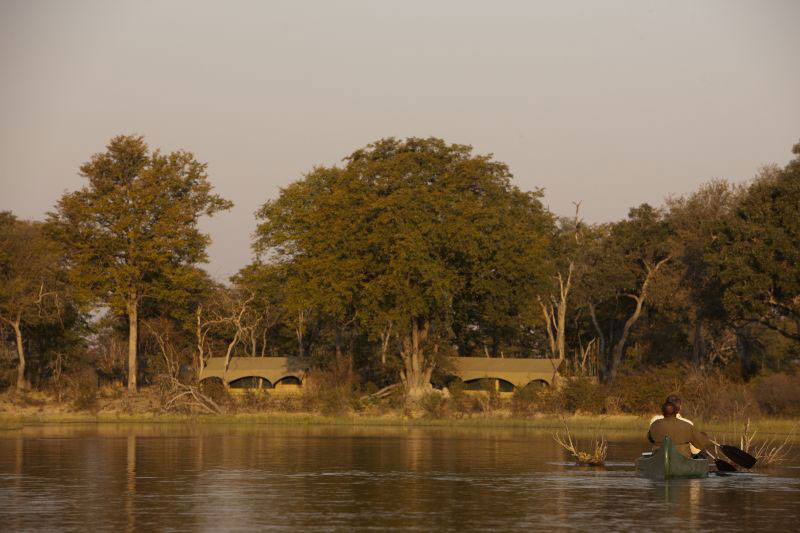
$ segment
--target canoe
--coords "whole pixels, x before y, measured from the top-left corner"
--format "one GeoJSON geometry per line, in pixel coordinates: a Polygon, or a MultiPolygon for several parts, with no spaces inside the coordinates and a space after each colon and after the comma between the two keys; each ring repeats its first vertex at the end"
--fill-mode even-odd
{"type": "Polygon", "coordinates": [[[636,470],[638,475],[648,478],[662,480],[676,478],[699,478],[708,476],[709,464],[707,459],[697,459],[687,458],[677,451],[673,445],[670,437],[665,437],[663,444],[650,455],[643,455],[636,460],[636,470]]]}

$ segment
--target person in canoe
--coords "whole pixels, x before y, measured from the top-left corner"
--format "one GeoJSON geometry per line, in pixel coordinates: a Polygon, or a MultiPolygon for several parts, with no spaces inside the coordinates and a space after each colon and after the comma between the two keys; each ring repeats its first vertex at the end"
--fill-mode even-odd
{"type": "MultiPolygon", "coordinates": [[[[692,425],[694,425],[692,421],[682,416],[680,412],[681,406],[681,401],[679,397],[675,394],[671,394],[666,398],[665,403],[668,402],[673,404],[677,409],[676,418],[684,421],[692,425]]],[[[693,457],[697,457],[701,450],[697,448],[690,444],[690,451],[693,457]]],[[[656,421],[664,418],[664,415],[654,415],[650,421],[650,427],[656,421]]],[[[650,442],[652,443],[652,439],[650,442]]]]}
{"type": "Polygon", "coordinates": [[[669,435],[676,450],[687,458],[693,457],[690,450],[691,445],[700,450],[706,448],[710,443],[708,436],[703,432],[699,431],[693,424],[683,419],[678,418],[680,408],[668,399],[662,406],[663,418],[652,423],[648,433],[648,441],[660,447],[665,437],[669,435]]]}

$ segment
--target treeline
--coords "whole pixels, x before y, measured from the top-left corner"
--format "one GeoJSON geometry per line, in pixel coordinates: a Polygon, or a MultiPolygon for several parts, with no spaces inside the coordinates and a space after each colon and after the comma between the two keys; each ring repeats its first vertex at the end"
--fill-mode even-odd
{"type": "Polygon", "coordinates": [[[0,387],[45,387],[81,372],[95,371],[109,379],[126,380],[131,391],[159,376],[196,377],[209,357],[299,355],[313,367],[343,369],[353,385],[379,387],[402,381],[409,396],[418,397],[447,374],[449,356],[553,357],[565,360],[561,373],[597,377],[610,384],[621,374],[677,363],[748,379],[761,372],[791,371],[800,357],[800,147],[786,168],[766,167],[746,186],[717,179],[688,195],[668,198],[663,206],[633,206],[625,220],[601,224],[585,224],[576,205],[574,216],[558,217],[542,205],[543,191],[524,192],[513,185],[509,167],[490,156],[474,155],[469,146],[448,144],[438,139],[382,139],[349,155],[339,167],[317,167],[259,208],[253,243],[255,258],[225,284],[214,281],[200,268],[210,239],[197,228],[198,219],[230,208],[232,203],[214,194],[204,166],[189,153],[152,151],[141,137],[119,136],[80,168],[87,185],[62,197],[44,222],[22,221],[6,211],[0,217],[0,387]]]}

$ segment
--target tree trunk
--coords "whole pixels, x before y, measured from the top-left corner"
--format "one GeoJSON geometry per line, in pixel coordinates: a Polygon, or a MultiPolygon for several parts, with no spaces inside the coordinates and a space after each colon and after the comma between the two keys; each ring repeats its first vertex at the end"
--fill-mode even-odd
{"type": "Polygon", "coordinates": [[[295,329],[298,345],[298,356],[301,360],[304,356],[304,348],[303,344],[304,330],[304,314],[301,310],[298,314],[298,322],[295,329]]]}
{"type": "Polygon", "coordinates": [[[640,317],[642,308],[647,295],[648,288],[659,268],[671,259],[668,257],[656,263],[652,268],[649,264],[645,264],[647,272],[639,295],[633,294],[624,295],[632,299],[636,302],[635,310],[625,323],[621,336],[614,349],[608,375],[608,382],[611,383],[615,378],[618,370],[624,358],[626,345],[632,327],[640,317]]]}
{"type": "Polygon", "coordinates": [[[223,373],[223,386],[227,391],[230,387],[227,378],[227,374],[231,360],[233,350],[240,339],[241,330],[238,328],[232,340],[227,347],[226,352],[223,373]]]}
{"type": "Polygon", "coordinates": [[[744,380],[748,380],[756,373],[756,365],[752,358],[753,346],[753,341],[749,323],[735,328],[736,342],[736,346],[740,361],[741,374],[744,380]]]}
{"type": "Polygon", "coordinates": [[[432,388],[430,379],[434,366],[432,360],[427,362],[422,345],[428,336],[429,323],[425,321],[421,328],[415,318],[411,323],[411,331],[405,336],[401,353],[404,365],[400,375],[405,386],[407,398],[413,401],[417,400],[432,388]]]}
{"type": "Polygon", "coordinates": [[[129,392],[137,392],[138,362],[138,297],[132,296],[128,299],[127,308],[129,323],[128,371],[128,388],[129,392]]]}
{"type": "Polygon", "coordinates": [[[204,338],[202,330],[202,305],[198,305],[196,312],[196,328],[197,350],[197,360],[195,363],[195,367],[197,374],[198,381],[204,369],[204,338]]]}
{"type": "Polygon", "coordinates": [[[382,366],[385,366],[389,343],[391,338],[393,325],[391,321],[389,321],[386,329],[381,332],[381,362],[382,366]]]}
{"type": "Polygon", "coordinates": [[[549,349],[551,356],[554,356],[557,348],[555,336],[553,332],[553,310],[551,305],[545,305],[540,298],[539,302],[544,316],[549,349]]]}
{"type": "Polygon", "coordinates": [[[30,389],[30,385],[26,377],[26,361],[22,334],[20,325],[21,323],[20,315],[18,314],[15,321],[11,323],[15,333],[16,345],[18,357],[18,374],[16,387],[17,391],[22,391],[30,389]]]}
{"type": "Polygon", "coordinates": [[[701,368],[703,359],[703,349],[702,326],[702,318],[696,317],[695,324],[693,342],[693,366],[697,369],[701,368]]]}

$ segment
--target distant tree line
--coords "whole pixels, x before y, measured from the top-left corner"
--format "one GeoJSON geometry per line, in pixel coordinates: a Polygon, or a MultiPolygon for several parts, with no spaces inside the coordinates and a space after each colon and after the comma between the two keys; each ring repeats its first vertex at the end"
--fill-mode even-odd
{"type": "Polygon", "coordinates": [[[609,383],[620,373],[679,361],[699,369],[732,368],[746,380],[762,371],[786,369],[800,358],[800,143],[794,147],[795,158],[784,168],[766,167],[746,186],[716,179],[688,195],[668,198],[660,208],[644,204],[631,208],[625,220],[589,225],[580,218],[579,203],[572,217],[557,217],[542,204],[543,191],[525,192],[513,185],[510,168],[490,156],[474,155],[470,146],[448,144],[438,138],[382,139],[347,156],[341,166],[316,167],[259,208],[253,242],[254,260],[224,284],[211,279],[198,265],[205,261],[209,238],[198,230],[198,219],[230,208],[233,204],[213,193],[206,169],[191,153],[151,150],[140,136],[119,136],[80,168],[87,185],[62,197],[44,222],[23,221],[4,211],[0,219],[0,387],[42,387],[88,367],[111,379],[125,379],[131,391],[163,374],[174,376],[191,367],[196,377],[210,357],[295,356],[306,358],[312,366],[346,365],[355,383],[383,385],[402,381],[409,396],[417,397],[447,372],[450,355],[500,357],[553,357],[564,361],[563,373],[596,376],[609,383]]]}

